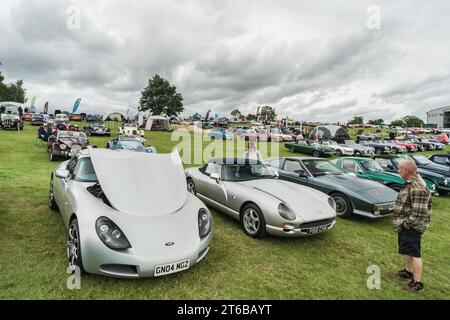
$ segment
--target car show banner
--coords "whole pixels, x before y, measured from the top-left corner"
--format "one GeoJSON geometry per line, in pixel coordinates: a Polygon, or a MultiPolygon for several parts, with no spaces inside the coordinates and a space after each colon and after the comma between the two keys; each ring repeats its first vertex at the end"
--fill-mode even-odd
{"type": "Polygon", "coordinates": [[[81,98],[78,98],[75,102],[73,108],[72,113],[76,113],[76,111],[77,111],[79,107],[81,102],[81,98]]]}

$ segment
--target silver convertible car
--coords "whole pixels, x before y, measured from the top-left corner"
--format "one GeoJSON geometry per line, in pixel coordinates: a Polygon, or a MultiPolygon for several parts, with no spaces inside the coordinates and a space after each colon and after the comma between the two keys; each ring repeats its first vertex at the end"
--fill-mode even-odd
{"type": "Polygon", "coordinates": [[[187,192],[187,187],[184,172],[178,152],[170,154],[154,154],[142,153],[125,150],[119,152],[105,149],[90,148],[80,152],[69,161],[64,162],[52,173],[49,194],[49,207],[53,210],[59,209],[68,232],[67,254],[70,268],[95,274],[129,278],[161,276],[189,269],[205,257],[209,249],[213,232],[213,221],[209,210],[198,198],[187,192]]]}
{"type": "Polygon", "coordinates": [[[326,194],[316,190],[290,182],[278,180],[276,171],[259,162],[242,159],[227,158],[225,159],[212,159],[202,167],[185,169],[186,175],[188,190],[209,205],[239,220],[245,233],[250,236],[256,238],[264,237],[266,233],[278,236],[306,236],[324,232],[332,228],[336,220],[336,209],[334,200],[326,194]]]}

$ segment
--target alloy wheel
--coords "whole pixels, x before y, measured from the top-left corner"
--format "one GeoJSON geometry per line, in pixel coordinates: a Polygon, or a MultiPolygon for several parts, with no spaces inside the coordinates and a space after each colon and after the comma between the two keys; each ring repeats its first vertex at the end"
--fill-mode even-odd
{"type": "Polygon", "coordinates": [[[248,208],[248,209],[244,211],[243,217],[243,221],[244,227],[248,233],[253,235],[257,233],[259,229],[260,225],[260,220],[258,215],[256,211],[252,208],[248,208]]]}

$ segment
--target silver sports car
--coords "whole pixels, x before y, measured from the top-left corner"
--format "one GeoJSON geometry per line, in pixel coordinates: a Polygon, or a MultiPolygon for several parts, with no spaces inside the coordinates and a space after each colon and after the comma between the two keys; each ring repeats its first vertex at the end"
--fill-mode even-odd
{"type": "Polygon", "coordinates": [[[178,152],[170,154],[153,154],[90,148],[79,153],[70,160],[63,163],[52,173],[49,194],[49,207],[53,210],[59,209],[68,232],[67,256],[71,270],[79,269],[89,273],[128,278],[159,276],[165,275],[189,269],[205,257],[208,252],[213,232],[213,222],[210,212],[198,198],[187,192],[187,187],[184,172],[178,152]]]}
{"type": "Polygon", "coordinates": [[[223,212],[240,221],[244,231],[248,235],[255,238],[265,237],[266,233],[278,236],[306,236],[323,232],[330,229],[334,226],[336,218],[336,208],[334,200],[322,192],[290,182],[278,180],[276,171],[259,162],[242,159],[226,158],[228,159],[212,159],[202,167],[185,169],[186,174],[188,190],[209,205],[223,212]]]}

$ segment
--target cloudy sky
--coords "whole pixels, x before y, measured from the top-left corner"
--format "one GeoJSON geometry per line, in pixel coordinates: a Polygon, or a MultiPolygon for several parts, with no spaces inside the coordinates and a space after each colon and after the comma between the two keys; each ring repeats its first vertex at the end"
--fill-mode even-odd
{"type": "Polygon", "coordinates": [[[258,105],[273,105],[278,114],[308,121],[345,121],[356,115],[362,115],[367,120],[377,118],[391,120],[409,114],[415,114],[426,120],[425,112],[433,108],[450,105],[450,41],[450,3],[446,1],[395,0],[379,1],[349,0],[344,1],[260,0],[233,1],[227,0],[101,0],[97,1],[39,0],[2,0],[0,11],[0,69],[7,81],[24,80],[28,98],[36,96],[38,109],[48,100],[51,108],[58,107],[69,110],[78,97],[83,98],[80,111],[91,112],[114,110],[127,110],[129,106],[138,106],[140,94],[150,77],[157,73],[169,80],[184,95],[185,115],[210,110],[225,115],[236,107],[245,113],[255,113],[258,105]],[[82,13],[77,21],[77,9],[82,13]]]}

